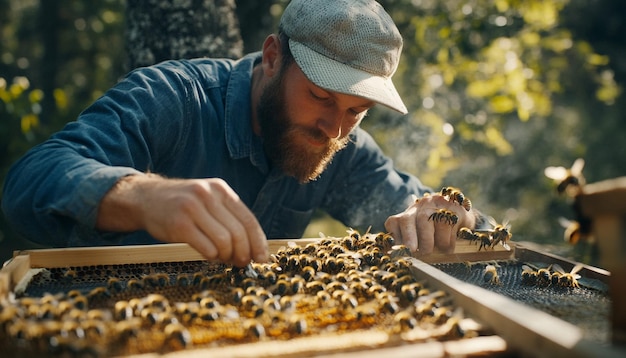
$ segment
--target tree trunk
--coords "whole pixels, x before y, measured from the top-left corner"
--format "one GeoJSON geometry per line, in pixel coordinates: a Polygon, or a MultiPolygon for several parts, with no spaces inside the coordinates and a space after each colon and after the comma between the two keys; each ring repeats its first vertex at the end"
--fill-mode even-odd
{"type": "Polygon", "coordinates": [[[214,57],[237,58],[243,56],[243,44],[235,11],[235,0],[128,0],[126,14],[126,45],[129,69],[151,65],[165,60],[202,57],[214,57]]]}
{"type": "Polygon", "coordinates": [[[41,102],[42,109],[40,115],[40,121],[42,125],[49,125],[56,112],[56,103],[54,97],[54,91],[57,86],[56,82],[58,67],[59,27],[59,4],[55,1],[40,1],[39,15],[38,20],[40,24],[43,48],[40,71],[41,84],[41,88],[44,93],[44,96],[41,102]]]}

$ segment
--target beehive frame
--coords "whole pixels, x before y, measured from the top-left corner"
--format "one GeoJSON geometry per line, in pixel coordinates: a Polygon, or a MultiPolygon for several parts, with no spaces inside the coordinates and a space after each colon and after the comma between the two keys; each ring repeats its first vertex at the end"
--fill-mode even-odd
{"type": "MultiPolygon", "coordinates": [[[[185,351],[186,355],[193,354],[204,355],[208,353],[229,356],[262,356],[264,351],[269,356],[283,355],[330,354],[341,352],[348,354],[356,350],[355,356],[363,356],[363,351],[376,346],[376,354],[418,354],[428,356],[462,355],[500,353],[507,351],[517,351],[537,356],[593,356],[599,354],[604,356],[619,355],[619,351],[586,341],[577,327],[478,287],[461,282],[430,266],[427,262],[460,261],[511,258],[526,255],[541,255],[541,253],[515,244],[513,250],[476,253],[476,247],[459,245],[453,255],[436,254],[412,261],[415,268],[420,274],[428,277],[429,283],[450,293],[469,315],[491,327],[498,335],[441,343],[421,343],[395,346],[388,336],[372,334],[372,336],[343,334],[335,337],[310,337],[284,342],[266,342],[213,349],[201,349],[185,351]]],[[[165,245],[33,250],[16,253],[14,257],[0,272],[0,296],[7,295],[27,279],[32,269],[87,265],[185,261],[202,260],[199,254],[185,244],[163,244],[165,245]]],[[[284,240],[270,241],[270,250],[275,251],[288,243],[284,240]]],[[[302,245],[319,239],[298,239],[297,243],[302,245]]],[[[585,268],[602,277],[603,272],[589,268],[585,268]]],[[[174,356],[182,353],[169,353],[174,356]]]]}

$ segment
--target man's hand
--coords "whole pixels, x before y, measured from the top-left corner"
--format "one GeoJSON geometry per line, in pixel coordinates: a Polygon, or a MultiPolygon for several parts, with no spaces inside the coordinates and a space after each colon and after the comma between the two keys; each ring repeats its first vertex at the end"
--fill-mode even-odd
{"type": "Polygon", "coordinates": [[[455,202],[449,200],[440,194],[434,194],[422,197],[407,208],[404,212],[391,216],[386,220],[385,225],[387,232],[391,233],[396,242],[406,245],[412,251],[421,254],[431,254],[435,248],[445,253],[452,253],[455,247],[458,229],[462,227],[474,228],[476,218],[473,210],[466,211],[462,206],[455,202]],[[455,223],[444,220],[437,220],[431,216],[440,209],[445,209],[455,213],[459,220],[455,223]]]}
{"type": "Polygon", "coordinates": [[[105,196],[100,204],[97,223],[97,228],[102,230],[127,232],[144,229],[158,240],[166,242],[186,242],[209,260],[218,260],[241,267],[253,260],[264,263],[269,257],[266,237],[255,216],[226,182],[220,179],[165,179],[154,174],[130,176],[121,179],[105,196]]]}

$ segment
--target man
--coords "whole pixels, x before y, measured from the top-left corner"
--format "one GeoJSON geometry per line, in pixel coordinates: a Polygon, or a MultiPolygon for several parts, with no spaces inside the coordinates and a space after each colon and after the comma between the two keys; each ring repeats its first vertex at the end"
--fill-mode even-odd
{"type": "Polygon", "coordinates": [[[238,61],[205,59],[171,61],[136,70],[91,105],[78,118],[41,145],[34,148],[12,167],[4,188],[3,210],[16,229],[29,239],[52,246],[84,246],[185,241],[206,257],[241,266],[252,260],[261,262],[269,259],[266,238],[301,237],[314,211],[320,208],[350,227],[389,231],[412,250],[430,254],[435,246],[444,251],[453,251],[458,228],[475,226],[474,214],[436,194],[414,201],[429,191],[416,178],[396,171],[368,134],[357,126],[376,102],[402,113],[408,112],[390,79],[397,67],[403,40],[390,17],[377,2],[366,0],[293,0],[282,15],[279,33],[268,36],[261,52],[249,55],[238,61]],[[460,217],[455,225],[428,219],[435,211],[443,207],[453,211],[460,217]]]}

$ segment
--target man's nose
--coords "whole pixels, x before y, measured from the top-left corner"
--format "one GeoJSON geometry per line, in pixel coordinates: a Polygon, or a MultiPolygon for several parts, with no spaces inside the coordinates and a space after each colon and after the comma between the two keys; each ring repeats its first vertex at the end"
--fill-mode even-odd
{"type": "Polygon", "coordinates": [[[325,113],[325,116],[319,119],[317,125],[320,130],[329,138],[336,139],[341,137],[342,131],[343,115],[335,112],[330,113],[325,113]]]}

